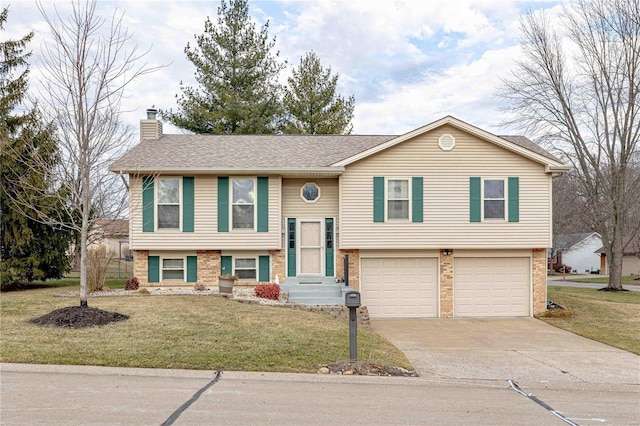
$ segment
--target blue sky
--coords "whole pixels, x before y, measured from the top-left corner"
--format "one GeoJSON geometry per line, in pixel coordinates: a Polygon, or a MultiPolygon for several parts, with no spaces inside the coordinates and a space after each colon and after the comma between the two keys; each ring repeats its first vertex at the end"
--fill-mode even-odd
{"type": "MultiPolygon", "coordinates": [[[[269,33],[276,37],[280,58],[288,61],[288,73],[308,50],[315,50],[324,65],[339,73],[339,91],[344,95],[355,95],[354,134],[401,134],[450,114],[496,134],[513,134],[515,130],[498,126],[504,118],[501,101],[494,95],[501,79],[506,77],[520,53],[518,45],[519,17],[529,10],[546,10],[555,17],[563,10],[559,1],[451,0],[250,1],[250,15],[259,24],[269,21],[269,33]]],[[[219,1],[117,0],[98,2],[98,12],[107,19],[117,10],[125,12],[125,23],[134,34],[131,41],[141,49],[152,48],[145,59],[150,65],[171,64],[164,68],[139,80],[129,87],[128,96],[124,103],[126,121],[135,127],[150,105],[165,109],[176,108],[175,95],[180,93],[179,83],[193,84],[194,66],[184,58],[184,47],[203,31],[206,17],[216,18],[219,1]]],[[[49,38],[48,29],[34,2],[30,0],[9,0],[2,3],[11,7],[3,36],[17,38],[34,29],[36,36],[30,47],[33,51],[31,81],[34,91],[40,73],[38,55],[40,48],[49,38]]],[[[70,7],[67,1],[42,1],[50,13],[55,5],[63,16],[70,7]]],[[[165,133],[178,131],[165,124],[165,133]]],[[[282,80],[286,81],[287,73],[283,73],[282,80]]]]}

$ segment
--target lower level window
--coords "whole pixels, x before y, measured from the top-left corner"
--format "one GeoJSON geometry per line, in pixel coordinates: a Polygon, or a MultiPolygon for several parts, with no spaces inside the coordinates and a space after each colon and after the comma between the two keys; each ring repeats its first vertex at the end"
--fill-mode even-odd
{"type": "Polygon", "coordinates": [[[255,258],[235,258],[235,275],[241,280],[257,280],[257,263],[255,258]]]}
{"type": "Polygon", "coordinates": [[[165,258],[162,262],[162,281],[184,281],[184,259],[175,259],[165,258]]]}

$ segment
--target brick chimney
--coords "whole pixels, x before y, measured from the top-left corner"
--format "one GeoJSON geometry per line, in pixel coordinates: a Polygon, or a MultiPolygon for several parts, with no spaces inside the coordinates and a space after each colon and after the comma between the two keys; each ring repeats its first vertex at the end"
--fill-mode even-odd
{"type": "Polygon", "coordinates": [[[140,122],[140,140],[157,140],[161,138],[163,133],[162,122],[156,118],[157,114],[157,109],[153,108],[146,109],[147,115],[147,119],[142,119],[140,122]]]}

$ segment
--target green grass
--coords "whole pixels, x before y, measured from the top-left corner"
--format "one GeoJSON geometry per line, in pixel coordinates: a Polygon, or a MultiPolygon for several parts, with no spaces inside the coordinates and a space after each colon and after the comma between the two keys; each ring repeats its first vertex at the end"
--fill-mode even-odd
{"type": "MultiPolygon", "coordinates": [[[[65,329],[32,325],[29,320],[63,307],[76,305],[79,301],[75,298],[53,297],[61,288],[50,288],[2,293],[0,305],[1,362],[92,365],[136,367],[289,372],[315,372],[319,365],[349,359],[348,323],[325,315],[264,305],[244,304],[222,298],[209,296],[159,296],[89,297],[89,306],[130,315],[130,320],[86,329],[65,329]]],[[[367,328],[358,327],[358,358],[362,361],[412,369],[411,364],[398,349],[367,328]]],[[[65,291],[74,289],[66,286],[65,291]]]]}
{"type": "MultiPolygon", "coordinates": [[[[608,284],[610,278],[606,277],[594,277],[592,278],[568,278],[567,281],[577,282],[594,283],[599,283],[608,284]]],[[[636,276],[622,276],[622,285],[640,285],[640,277],[636,276]]]]}
{"type": "Polygon", "coordinates": [[[607,292],[594,289],[567,287],[562,287],[550,285],[548,289],[548,298],[572,311],[574,316],[570,318],[555,318],[545,317],[539,318],[550,324],[582,336],[626,350],[640,355],[640,292],[607,292]]]}

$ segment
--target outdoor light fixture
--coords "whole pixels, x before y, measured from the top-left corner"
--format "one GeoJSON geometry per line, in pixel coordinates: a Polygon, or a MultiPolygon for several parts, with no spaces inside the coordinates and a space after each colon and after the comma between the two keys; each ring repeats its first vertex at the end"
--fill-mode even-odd
{"type": "Polygon", "coordinates": [[[443,249],[443,254],[446,256],[450,256],[452,252],[452,250],[450,249],[443,249]]]}

